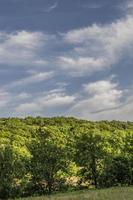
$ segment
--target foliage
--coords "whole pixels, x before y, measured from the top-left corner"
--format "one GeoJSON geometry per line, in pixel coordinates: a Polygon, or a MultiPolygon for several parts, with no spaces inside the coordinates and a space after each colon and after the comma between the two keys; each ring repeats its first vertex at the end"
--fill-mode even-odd
{"type": "Polygon", "coordinates": [[[76,119],[71,117],[67,118],[63,117],[46,118],[38,117],[34,118],[32,117],[28,117],[24,119],[14,118],[5,119],[5,118],[0,119],[0,198],[7,198],[27,196],[39,194],[47,194],[58,191],[75,190],[83,188],[96,187],[100,188],[105,187],[110,187],[120,185],[133,185],[133,122],[108,121],[94,122],[76,119]]]}

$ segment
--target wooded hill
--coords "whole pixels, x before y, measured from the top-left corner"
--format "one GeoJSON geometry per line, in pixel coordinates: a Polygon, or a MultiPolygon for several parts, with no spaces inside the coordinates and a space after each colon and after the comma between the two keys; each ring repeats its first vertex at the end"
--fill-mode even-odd
{"type": "Polygon", "coordinates": [[[59,117],[49,118],[35,117],[37,118],[28,117],[24,119],[14,118],[0,118],[0,198],[4,198],[26,196],[37,194],[46,194],[57,191],[75,190],[85,188],[105,188],[120,185],[133,185],[133,122],[106,121],[94,122],[72,118],[59,117]]]}

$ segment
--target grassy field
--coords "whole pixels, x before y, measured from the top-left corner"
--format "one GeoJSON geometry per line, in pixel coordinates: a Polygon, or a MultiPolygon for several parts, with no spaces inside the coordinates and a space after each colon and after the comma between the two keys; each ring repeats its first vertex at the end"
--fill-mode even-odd
{"type": "Polygon", "coordinates": [[[23,200],[133,200],[133,187],[128,187],[126,188],[123,187],[119,188],[115,188],[100,190],[96,190],[82,191],[69,193],[54,195],[50,196],[34,197],[27,198],[23,198],[23,200]]]}

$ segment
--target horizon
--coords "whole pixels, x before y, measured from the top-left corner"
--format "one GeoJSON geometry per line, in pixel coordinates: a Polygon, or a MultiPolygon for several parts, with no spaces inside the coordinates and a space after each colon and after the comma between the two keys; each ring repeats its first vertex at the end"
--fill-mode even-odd
{"type": "Polygon", "coordinates": [[[132,53],[133,49],[133,0],[111,0],[28,0],[1,0],[0,5],[0,112],[0,118],[24,118],[29,116],[36,117],[72,117],[92,121],[110,121],[114,120],[119,121],[133,121],[133,57],[132,53]]]}
{"type": "Polygon", "coordinates": [[[48,119],[52,120],[56,118],[60,119],[61,118],[68,119],[72,119],[80,121],[85,121],[94,123],[107,122],[111,123],[113,122],[128,123],[133,123],[133,121],[119,120],[112,120],[114,119],[110,120],[105,120],[107,119],[103,120],[105,119],[101,120],[93,120],[81,118],[76,117],[72,116],[34,116],[30,115],[32,116],[17,117],[0,117],[0,121],[2,119],[8,120],[13,119],[24,120],[28,118],[36,119],[40,118],[41,119],[48,119]]]}

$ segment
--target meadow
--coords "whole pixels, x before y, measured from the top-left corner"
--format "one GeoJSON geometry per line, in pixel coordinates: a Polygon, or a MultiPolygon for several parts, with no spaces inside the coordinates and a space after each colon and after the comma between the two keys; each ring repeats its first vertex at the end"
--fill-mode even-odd
{"type": "Polygon", "coordinates": [[[116,188],[105,189],[97,190],[91,190],[87,191],[87,190],[75,192],[70,193],[60,194],[48,196],[34,197],[26,198],[22,198],[22,200],[132,200],[133,198],[133,187],[118,187],[116,188]]]}

